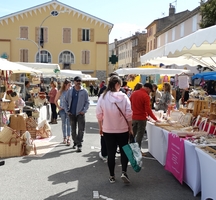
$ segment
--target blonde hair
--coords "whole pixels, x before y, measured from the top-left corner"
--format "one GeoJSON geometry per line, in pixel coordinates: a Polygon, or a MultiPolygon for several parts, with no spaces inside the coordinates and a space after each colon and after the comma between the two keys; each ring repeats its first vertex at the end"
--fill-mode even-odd
{"type": "Polygon", "coordinates": [[[54,87],[57,87],[57,82],[56,81],[52,81],[49,83],[54,85],[54,87]]]}
{"type": "Polygon", "coordinates": [[[60,91],[60,96],[64,90],[65,90],[68,83],[72,83],[71,82],[69,79],[65,79],[65,80],[62,85],[60,91]]]}

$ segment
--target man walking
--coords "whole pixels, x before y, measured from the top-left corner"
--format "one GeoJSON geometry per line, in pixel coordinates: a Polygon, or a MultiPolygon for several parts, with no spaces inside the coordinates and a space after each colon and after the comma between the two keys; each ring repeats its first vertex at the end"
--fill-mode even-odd
{"type": "Polygon", "coordinates": [[[68,113],[70,121],[72,132],[72,137],[74,144],[72,148],[75,149],[77,145],[77,152],[81,152],[82,150],[82,145],[85,127],[85,114],[87,111],[89,107],[89,98],[87,90],[82,87],[81,84],[81,77],[77,76],[74,79],[74,86],[69,89],[66,94],[65,99],[64,108],[67,113],[68,113]],[[78,135],[77,132],[77,125],[78,127],[78,135]]]}
{"type": "MultiPolygon", "coordinates": [[[[150,99],[149,95],[153,88],[151,83],[146,83],[143,88],[133,92],[130,98],[131,102],[132,111],[133,111],[132,119],[133,131],[136,141],[139,145],[139,146],[141,150],[141,143],[145,132],[146,124],[148,116],[157,121],[157,119],[155,115],[153,113],[150,106],[150,99]]],[[[144,155],[146,154],[142,153],[144,157],[144,155]]]]}

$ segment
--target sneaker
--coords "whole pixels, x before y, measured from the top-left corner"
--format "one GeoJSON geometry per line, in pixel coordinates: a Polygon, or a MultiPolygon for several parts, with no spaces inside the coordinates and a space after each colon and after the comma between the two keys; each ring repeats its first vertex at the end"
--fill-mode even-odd
{"type": "Polygon", "coordinates": [[[76,149],[76,145],[75,143],[72,147],[72,149],[76,149]]]}
{"type": "Polygon", "coordinates": [[[121,180],[122,179],[124,183],[130,183],[130,181],[126,173],[124,171],[121,176],[121,180]]]}
{"type": "Polygon", "coordinates": [[[70,146],[70,139],[67,139],[66,146],[70,146]]]}
{"type": "Polygon", "coordinates": [[[115,177],[114,176],[110,176],[109,179],[110,183],[115,183],[115,177]]]}
{"type": "Polygon", "coordinates": [[[78,147],[76,152],[78,152],[76,153],[82,152],[82,148],[80,147],[78,147]]]}
{"type": "Polygon", "coordinates": [[[106,161],[107,161],[107,157],[103,157],[101,152],[99,152],[99,156],[101,160],[106,161]]]}
{"type": "Polygon", "coordinates": [[[63,139],[63,144],[66,144],[67,142],[66,138],[63,139]]]}

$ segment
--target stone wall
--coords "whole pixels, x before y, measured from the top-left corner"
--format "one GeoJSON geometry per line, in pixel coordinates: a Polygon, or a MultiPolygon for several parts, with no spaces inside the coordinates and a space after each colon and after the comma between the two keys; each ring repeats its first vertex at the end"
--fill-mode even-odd
{"type": "Polygon", "coordinates": [[[96,76],[100,82],[103,80],[105,80],[105,82],[107,78],[107,74],[106,71],[102,70],[98,70],[97,72],[96,70],[96,76]]]}

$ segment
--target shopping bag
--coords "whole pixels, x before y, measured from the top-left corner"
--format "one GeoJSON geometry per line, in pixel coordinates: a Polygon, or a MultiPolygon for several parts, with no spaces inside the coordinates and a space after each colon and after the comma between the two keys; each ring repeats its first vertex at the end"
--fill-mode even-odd
{"type": "Polygon", "coordinates": [[[131,164],[131,165],[135,172],[139,172],[141,170],[142,164],[142,156],[141,151],[139,147],[138,143],[133,142],[131,143],[130,143],[122,147],[127,157],[131,164]]]}

